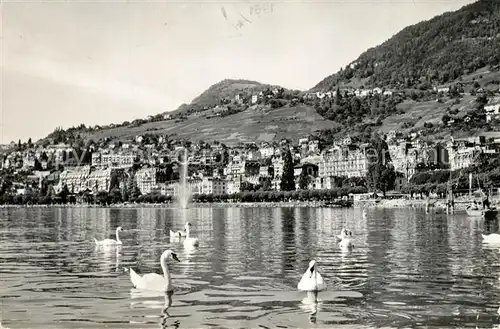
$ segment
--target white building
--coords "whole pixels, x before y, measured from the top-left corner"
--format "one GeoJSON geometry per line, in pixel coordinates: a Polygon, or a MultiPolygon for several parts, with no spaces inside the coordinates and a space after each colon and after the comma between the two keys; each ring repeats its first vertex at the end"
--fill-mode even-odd
{"type": "Polygon", "coordinates": [[[74,193],[78,193],[84,191],[88,188],[87,184],[87,180],[90,174],[90,166],[84,166],[80,167],[74,167],[65,169],[59,176],[59,181],[58,185],[54,188],[56,192],[60,192],[65,184],[68,188],[69,192],[74,193]]]}
{"type": "Polygon", "coordinates": [[[110,188],[112,171],[111,167],[106,169],[100,169],[91,171],[87,179],[87,186],[93,193],[97,193],[102,191],[109,192],[110,188]]]}
{"type": "Polygon", "coordinates": [[[322,177],[318,176],[316,179],[316,189],[334,189],[336,186],[335,177],[322,177]]]}
{"type": "Polygon", "coordinates": [[[120,153],[107,151],[105,152],[96,152],[92,153],[92,157],[91,162],[92,166],[96,167],[111,168],[115,169],[122,168],[129,168],[134,165],[135,157],[134,153],[128,152],[120,153]]]}
{"type": "Polygon", "coordinates": [[[156,181],[156,168],[143,168],[139,170],[138,170],[135,176],[136,183],[138,187],[141,192],[141,194],[146,194],[150,193],[156,189],[157,182],[156,181]]]}
{"type": "Polygon", "coordinates": [[[241,182],[239,179],[231,179],[227,181],[227,194],[234,194],[240,192],[241,182]]]}
{"type": "Polygon", "coordinates": [[[227,181],[223,179],[219,178],[209,177],[205,177],[202,179],[201,186],[201,194],[203,194],[208,195],[206,194],[219,195],[226,194],[227,192],[227,181]]]}
{"type": "Polygon", "coordinates": [[[266,143],[264,145],[263,143],[259,149],[262,158],[267,158],[272,157],[275,153],[275,148],[272,146],[266,143]]]}
{"type": "Polygon", "coordinates": [[[368,162],[363,148],[358,148],[357,146],[343,147],[338,146],[322,153],[323,158],[319,165],[319,177],[331,177],[335,176],[342,177],[362,177],[366,176],[368,166],[368,162]]]}
{"type": "Polygon", "coordinates": [[[272,163],[274,170],[274,177],[277,178],[281,178],[281,177],[283,173],[284,161],[282,157],[280,156],[276,156],[272,158],[272,163]]]}

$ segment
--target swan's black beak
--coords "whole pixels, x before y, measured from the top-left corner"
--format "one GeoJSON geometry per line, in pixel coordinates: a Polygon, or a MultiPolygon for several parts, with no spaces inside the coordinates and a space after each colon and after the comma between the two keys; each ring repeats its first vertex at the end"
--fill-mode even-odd
{"type": "Polygon", "coordinates": [[[311,274],[310,275],[311,278],[314,272],[315,266],[315,265],[313,265],[310,269],[311,274]]]}
{"type": "Polygon", "coordinates": [[[180,261],[175,253],[173,253],[171,254],[173,259],[179,262],[180,262],[180,261]]]}

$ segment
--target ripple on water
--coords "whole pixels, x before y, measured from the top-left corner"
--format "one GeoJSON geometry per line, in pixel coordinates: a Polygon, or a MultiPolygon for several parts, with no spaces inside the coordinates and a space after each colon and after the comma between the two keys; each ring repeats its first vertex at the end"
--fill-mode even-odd
{"type": "Polygon", "coordinates": [[[296,209],[292,208],[258,209],[187,209],[187,215],[202,243],[198,249],[190,251],[164,233],[171,227],[182,227],[186,218],[175,209],[48,208],[0,209],[1,252],[2,324],[12,328],[94,328],[111,327],[130,328],[165,327],[272,328],[340,327],[345,328],[401,328],[418,326],[431,328],[488,327],[497,321],[495,300],[500,291],[500,252],[482,244],[479,225],[472,225],[458,214],[451,221],[441,215],[421,215],[418,210],[369,210],[365,218],[358,209],[296,209]],[[166,248],[176,250],[182,262],[172,264],[170,269],[176,289],[167,316],[162,313],[169,302],[162,293],[135,291],[124,268],[132,267],[140,273],[161,273],[159,257],[166,248]],[[296,290],[297,282],[312,258],[316,260],[329,288],[319,294],[317,303],[304,302],[305,294],[296,290]],[[116,249],[95,249],[91,239],[113,237],[115,226],[127,227],[122,235],[123,247],[116,249]],[[353,229],[356,248],[352,252],[344,253],[338,250],[335,237],[343,226],[353,229]]]}

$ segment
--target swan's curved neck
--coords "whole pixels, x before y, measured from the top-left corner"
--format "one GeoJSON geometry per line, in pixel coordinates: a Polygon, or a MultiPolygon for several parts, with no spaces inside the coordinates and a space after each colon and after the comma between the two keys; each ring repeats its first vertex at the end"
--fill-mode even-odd
{"type": "Polygon", "coordinates": [[[186,229],[186,238],[189,238],[190,236],[190,228],[187,224],[186,229]]]}
{"type": "Polygon", "coordinates": [[[166,259],[163,256],[160,261],[161,266],[164,276],[165,280],[167,280],[170,284],[170,275],[166,259]]]}
{"type": "Polygon", "coordinates": [[[117,242],[121,242],[121,240],[119,238],[119,231],[117,228],[116,233],[116,240],[117,242]]]}

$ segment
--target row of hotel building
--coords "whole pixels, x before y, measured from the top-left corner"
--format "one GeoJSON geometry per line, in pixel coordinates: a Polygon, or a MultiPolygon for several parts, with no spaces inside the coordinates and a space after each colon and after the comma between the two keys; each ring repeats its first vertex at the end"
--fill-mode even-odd
{"type": "MultiPolygon", "coordinates": [[[[65,184],[72,193],[109,191],[114,175],[124,185],[129,175],[133,175],[136,183],[142,194],[155,193],[173,196],[177,195],[177,182],[170,181],[171,177],[157,165],[159,160],[141,162],[142,167],[133,173],[129,170],[137,160],[137,155],[132,152],[120,152],[104,150],[92,153],[92,165],[73,167],[67,167],[61,172],[37,171],[36,175],[40,180],[45,177],[50,179],[57,193],[65,184]]],[[[272,189],[279,190],[284,163],[284,159],[279,148],[264,143],[259,148],[242,152],[233,152],[223,170],[214,170],[215,156],[209,152],[200,152],[189,156],[189,182],[192,192],[196,194],[230,194],[240,192],[243,184],[259,185],[265,180],[270,181],[272,189]],[[206,169],[200,171],[196,169],[201,163],[206,169]]],[[[455,170],[469,167],[474,164],[479,154],[485,154],[497,157],[499,141],[491,141],[487,143],[484,137],[456,140],[452,139],[445,144],[431,144],[418,139],[411,141],[397,140],[389,134],[388,142],[391,161],[399,175],[396,182],[396,190],[404,187],[415,172],[436,169],[448,169],[455,170]]],[[[365,177],[368,169],[369,144],[353,144],[349,137],[331,146],[320,151],[318,141],[301,139],[298,147],[291,147],[294,164],[294,172],[297,190],[299,186],[299,178],[303,169],[306,173],[309,189],[330,189],[335,187],[337,177],[365,177]]],[[[168,157],[164,156],[159,162],[168,162],[168,157]]]]}

